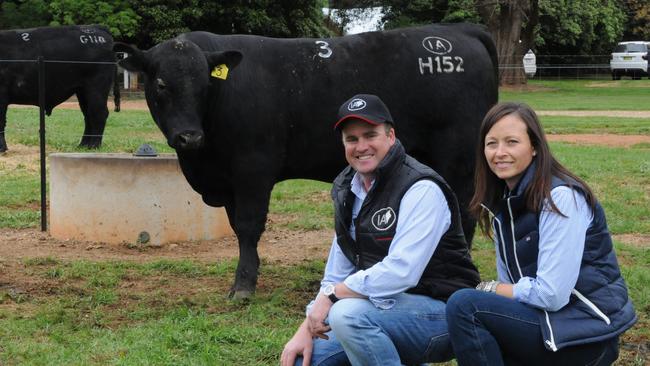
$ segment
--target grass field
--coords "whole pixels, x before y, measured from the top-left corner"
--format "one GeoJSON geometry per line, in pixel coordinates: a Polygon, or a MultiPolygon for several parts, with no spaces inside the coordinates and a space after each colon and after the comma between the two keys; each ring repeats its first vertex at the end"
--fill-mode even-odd
{"type": "Polygon", "coordinates": [[[649,110],[648,103],[650,99],[650,80],[626,80],[612,81],[582,79],[561,81],[555,80],[530,80],[528,86],[525,90],[509,89],[500,91],[500,101],[508,101],[515,100],[525,102],[537,110],[649,110]]]}
{"type": "MultiPolygon", "coordinates": [[[[263,262],[256,296],[251,301],[233,302],[224,297],[234,277],[235,261],[215,258],[205,262],[186,260],[116,261],[71,260],[39,256],[22,259],[17,265],[0,258],[0,365],[274,365],[283,346],[302,319],[305,305],[317,289],[324,265],[322,257],[291,265],[263,262]]],[[[619,365],[646,365],[650,354],[650,251],[650,146],[644,144],[623,148],[552,143],[553,152],[564,164],[591,184],[606,210],[609,226],[616,239],[616,250],[640,320],[635,326],[623,336],[619,365]]],[[[620,82],[590,81],[553,82],[535,81],[528,92],[503,92],[500,100],[523,100],[539,109],[608,110],[650,110],[650,82],[625,80],[620,82]]],[[[332,212],[328,197],[329,184],[302,180],[293,180],[277,184],[272,194],[271,214],[283,218],[283,229],[296,232],[332,228],[332,212]]],[[[15,161],[0,155],[0,228],[38,228],[39,183],[37,170],[31,159],[15,161]]],[[[161,151],[171,152],[146,111],[125,111],[110,114],[103,152],[133,152],[143,141],[151,144],[161,151]]],[[[650,135],[650,118],[556,117],[542,117],[546,130],[555,133],[601,133],[650,135]]],[[[83,130],[79,111],[56,110],[48,120],[48,151],[80,151],[75,147],[83,130]]],[[[33,149],[38,144],[37,109],[13,108],[8,115],[7,138],[10,150],[33,149]]],[[[495,277],[493,246],[480,236],[473,245],[473,256],[484,278],[495,277]]]]}

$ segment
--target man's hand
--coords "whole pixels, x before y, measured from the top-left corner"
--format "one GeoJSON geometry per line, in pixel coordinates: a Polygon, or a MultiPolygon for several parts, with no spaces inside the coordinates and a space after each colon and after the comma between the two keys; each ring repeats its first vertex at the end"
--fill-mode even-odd
{"type": "Polygon", "coordinates": [[[327,317],[332,304],[331,300],[327,297],[319,293],[311,309],[311,311],[307,318],[308,328],[312,337],[317,337],[325,339],[330,339],[324,334],[331,329],[329,325],[324,322],[327,317]]]}
{"type": "Polygon", "coordinates": [[[308,325],[308,319],[305,319],[292,338],[288,341],[283,350],[280,362],[281,366],[294,366],[296,358],[301,354],[303,358],[303,366],[309,366],[311,361],[311,357],[313,349],[313,341],[308,325]]]}

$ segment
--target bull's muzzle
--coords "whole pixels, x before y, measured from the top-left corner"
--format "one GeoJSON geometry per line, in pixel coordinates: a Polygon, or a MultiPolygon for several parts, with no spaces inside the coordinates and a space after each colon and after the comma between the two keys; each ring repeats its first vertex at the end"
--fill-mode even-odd
{"type": "Polygon", "coordinates": [[[196,131],[185,131],[185,132],[178,134],[175,138],[172,145],[174,148],[182,150],[193,150],[201,148],[204,140],[202,132],[196,131]]]}

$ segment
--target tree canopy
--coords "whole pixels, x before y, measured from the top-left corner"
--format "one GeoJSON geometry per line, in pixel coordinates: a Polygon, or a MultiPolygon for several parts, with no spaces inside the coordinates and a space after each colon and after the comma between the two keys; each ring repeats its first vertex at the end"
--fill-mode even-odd
{"type": "Polygon", "coordinates": [[[608,54],[616,43],[625,38],[650,41],[650,4],[645,0],[413,0],[383,0],[379,1],[384,8],[384,20],[386,29],[433,22],[456,22],[467,21],[486,25],[495,38],[503,70],[502,81],[516,79],[525,80],[522,75],[508,75],[509,66],[520,63],[522,56],[529,49],[535,50],[537,54],[583,55],[608,54]]]}
{"type": "Polygon", "coordinates": [[[204,30],[222,34],[241,33],[256,34],[279,37],[316,37],[332,35],[330,30],[326,27],[321,9],[328,3],[322,0],[230,0],[215,2],[195,0],[4,0],[0,5],[0,29],[11,29],[53,25],[84,24],[102,24],[108,26],[116,40],[134,43],[141,47],[147,48],[161,41],[191,30],[204,30]]]}
{"type": "Polygon", "coordinates": [[[88,24],[102,24],[108,26],[116,40],[137,44],[140,48],[148,48],[161,41],[191,30],[202,30],[223,34],[241,33],[283,37],[320,37],[340,33],[347,22],[364,15],[358,8],[382,7],[384,27],[388,29],[435,22],[472,22],[486,25],[495,38],[502,64],[521,62],[521,56],[530,48],[541,54],[583,55],[608,54],[616,43],[623,40],[650,40],[650,3],[646,0],[296,0],[226,0],[220,1],[176,0],[4,0],[0,4],[0,29],[26,28],[49,25],[88,24]],[[340,9],[358,9],[345,12],[338,20],[339,24],[333,24],[332,18],[323,16],[322,8],[328,6],[340,9]]]}

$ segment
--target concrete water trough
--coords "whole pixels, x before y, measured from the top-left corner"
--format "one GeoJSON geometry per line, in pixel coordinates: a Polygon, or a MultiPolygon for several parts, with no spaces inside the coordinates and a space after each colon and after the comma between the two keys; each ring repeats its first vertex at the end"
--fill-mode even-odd
{"type": "Polygon", "coordinates": [[[55,153],[49,155],[50,165],[50,235],[58,239],[74,239],[86,241],[112,243],[141,243],[160,244],[179,241],[216,239],[233,233],[223,208],[212,208],[203,203],[200,195],[193,191],[183,176],[175,154],[164,154],[154,157],[141,157],[128,154],[98,153],[55,153]]]}

